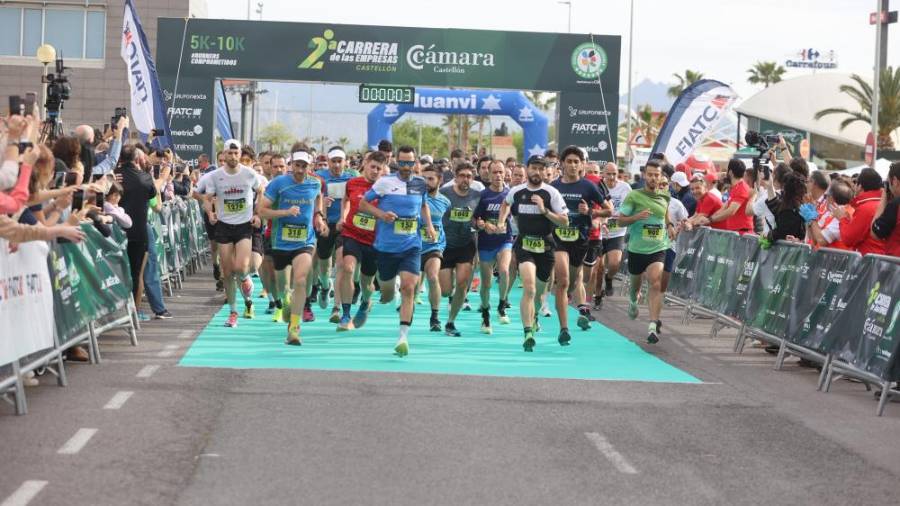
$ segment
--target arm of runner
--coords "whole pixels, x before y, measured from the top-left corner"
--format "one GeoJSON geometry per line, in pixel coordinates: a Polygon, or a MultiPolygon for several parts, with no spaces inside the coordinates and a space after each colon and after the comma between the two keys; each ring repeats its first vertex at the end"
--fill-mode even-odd
{"type": "Polygon", "coordinates": [[[325,199],[322,193],[319,193],[316,197],[315,210],[313,217],[313,224],[319,234],[323,237],[327,237],[330,231],[323,211],[325,199]]]}
{"type": "Polygon", "coordinates": [[[644,209],[636,213],[629,196],[626,197],[619,209],[619,216],[617,220],[619,224],[627,226],[639,221],[650,217],[652,213],[648,209],[644,209]]]}
{"type": "Polygon", "coordinates": [[[426,226],[426,230],[428,235],[431,242],[436,242],[438,239],[438,235],[433,225],[431,218],[430,209],[427,204],[427,203],[423,197],[421,211],[421,215],[426,226]]]}
{"type": "Polygon", "coordinates": [[[293,206],[288,209],[277,210],[272,208],[274,202],[265,195],[261,197],[259,205],[259,215],[265,219],[274,219],[289,216],[296,216],[299,214],[300,210],[298,206],[293,206]]]}
{"type": "Polygon", "coordinates": [[[500,206],[497,229],[499,233],[506,233],[506,227],[507,219],[509,216],[511,206],[507,199],[504,199],[500,206]]]}

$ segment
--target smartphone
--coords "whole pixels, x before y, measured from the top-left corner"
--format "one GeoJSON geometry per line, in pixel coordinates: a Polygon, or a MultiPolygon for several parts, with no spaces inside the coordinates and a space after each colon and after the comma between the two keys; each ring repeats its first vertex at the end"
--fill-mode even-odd
{"type": "Polygon", "coordinates": [[[17,95],[9,95],[9,115],[21,115],[23,111],[24,104],[22,99],[23,98],[17,95]]]}
{"type": "Polygon", "coordinates": [[[152,129],[151,131],[151,135],[155,137],[165,136],[165,130],[163,129],[152,129]]]}
{"type": "Polygon", "coordinates": [[[27,92],[25,96],[24,109],[24,115],[32,115],[33,113],[36,100],[36,92],[27,92]]]}
{"type": "Polygon", "coordinates": [[[81,210],[83,208],[84,200],[84,190],[77,190],[73,192],[72,205],[72,210],[75,211],[81,210]]]}
{"type": "Polygon", "coordinates": [[[63,187],[65,183],[65,178],[66,174],[63,170],[55,173],[55,176],[53,182],[52,188],[54,189],[63,187]]]}
{"type": "Polygon", "coordinates": [[[158,179],[160,176],[160,172],[161,166],[159,165],[154,165],[152,169],[154,179],[158,179]]]}
{"type": "Polygon", "coordinates": [[[95,205],[102,210],[104,206],[105,198],[105,194],[101,192],[97,192],[95,196],[95,205]]]}

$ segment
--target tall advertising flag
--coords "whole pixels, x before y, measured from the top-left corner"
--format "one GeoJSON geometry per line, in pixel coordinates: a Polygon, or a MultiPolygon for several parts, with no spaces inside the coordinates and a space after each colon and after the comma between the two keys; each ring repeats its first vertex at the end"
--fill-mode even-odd
{"type": "Polygon", "coordinates": [[[227,99],[225,95],[224,81],[218,80],[215,93],[216,111],[216,128],[223,139],[233,139],[234,137],[232,130],[230,112],[228,108],[227,99]]]}
{"type": "Polygon", "coordinates": [[[668,162],[674,165],[684,162],[711,132],[732,107],[738,96],[727,84],[713,80],[700,80],[687,87],[677,98],[668,114],[652,149],[653,153],[660,152],[664,153],[668,162]]]}
{"type": "Polygon", "coordinates": [[[120,54],[126,65],[131,94],[131,105],[129,113],[138,131],[146,137],[153,129],[164,130],[166,135],[156,137],[161,148],[171,146],[170,133],[166,127],[166,117],[164,103],[156,69],[147,40],[132,0],[125,0],[120,54]]]}

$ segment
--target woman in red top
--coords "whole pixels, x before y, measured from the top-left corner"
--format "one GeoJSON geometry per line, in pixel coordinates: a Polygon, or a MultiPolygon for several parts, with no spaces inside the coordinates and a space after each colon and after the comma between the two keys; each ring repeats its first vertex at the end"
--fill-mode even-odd
{"type": "Polygon", "coordinates": [[[839,208],[831,209],[832,213],[840,222],[840,230],[841,240],[848,246],[863,255],[872,253],[885,254],[885,242],[881,239],[872,235],[871,230],[875,215],[881,199],[882,185],[882,178],[873,168],[865,168],[860,173],[857,181],[858,193],[850,204],[854,211],[853,215],[849,216],[845,211],[839,208]]]}

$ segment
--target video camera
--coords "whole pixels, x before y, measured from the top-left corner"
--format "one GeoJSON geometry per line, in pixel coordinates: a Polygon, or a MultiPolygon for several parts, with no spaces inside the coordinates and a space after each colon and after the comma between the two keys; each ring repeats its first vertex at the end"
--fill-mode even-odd
{"type": "Polygon", "coordinates": [[[745,141],[748,147],[756,148],[760,154],[752,158],[753,167],[758,171],[762,171],[764,181],[770,178],[771,169],[769,164],[762,164],[761,159],[770,149],[771,147],[780,143],[780,137],[776,134],[763,135],[756,131],[748,131],[745,135],[745,141]]]}
{"type": "Polygon", "coordinates": [[[63,107],[64,102],[70,98],[71,88],[68,78],[64,71],[68,69],[64,65],[63,57],[58,57],[55,62],[55,73],[49,74],[42,79],[43,83],[47,84],[47,94],[45,106],[49,117],[54,117],[58,116],[59,112],[63,107]]]}

